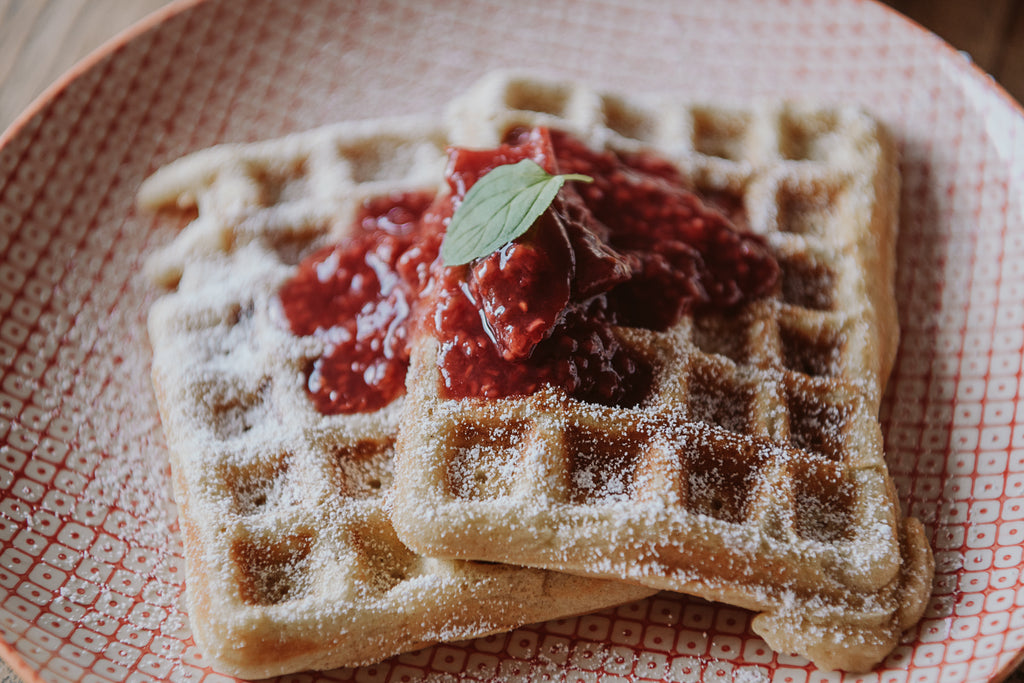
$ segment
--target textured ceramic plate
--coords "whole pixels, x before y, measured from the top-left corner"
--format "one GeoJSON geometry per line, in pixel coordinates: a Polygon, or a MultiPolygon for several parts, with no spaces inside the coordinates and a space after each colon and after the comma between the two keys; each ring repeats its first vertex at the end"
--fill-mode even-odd
{"type": "MultiPolygon", "coordinates": [[[[891,126],[901,146],[904,179],[898,291],[904,338],[883,410],[890,464],[906,509],[926,522],[938,564],[934,595],[922,622],[876,673],[847,679],[869,681],[991,681],[1009,671],[1024,646],[1024,414],[1019,409],[1024,349],[1024,117],[1019,107],[960,56],[935,38],[873,2],[851,0],[603,1],[526,0],[329,2],[209,0],[155,18],[77,70],[5,134],[0,151],[0,651],[26,680],[226,680],[208,669],[192,641],[182,605],[182,555],[169,488],[162,434],[148,380],[149,351],[143,320],[155,293],[138,273],[146,252],[170,239],[180,222],[139,213],[133,206],[134,189],[146,174],[180,154],[221,141],[254,140],[345,118],[434,110],[488,69],[518,67],[587,80],[599,87],[637,91],[667,90],[705,100],[740,102],[757,97],[792,96],[862,103],[891,126]]],[[[815,671],[802,660],[773,654],[749,629],[750,614],[664,593],[618,609],[475,641],[441,645],[363,669],[289,677],[293,680],[538,679],[560,680],[833,681],[844,677],[815,671]]]]}

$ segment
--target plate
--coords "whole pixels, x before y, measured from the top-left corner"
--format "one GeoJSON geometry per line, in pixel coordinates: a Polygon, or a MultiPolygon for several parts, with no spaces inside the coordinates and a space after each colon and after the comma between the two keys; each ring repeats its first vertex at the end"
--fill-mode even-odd
{"type": "Polygon", "coordinates": [[[148,378],[147,308],[157,294],[139,273],[146,253],[171,239],[180,222],[136,211],[132,198],[141,179],[168,160],[216,142],[260,139],[343,119],[436,110],[487,70],[511,66],[632,92],[668,91],[727,104],[780,96],[862,104],[890,126],[901,148],[903,180],[898,282],[903,339],[882,412],[890,466],[905,510],[924,521],[936,554],[937,576],[926,616],[876,672],[858,677],[816,671],[801,659],[773,654],[750,630],[750,613],[668,594],[587,616],[541,624],[491,638],[436,646],[361,669],[285,677],[293,681],[511,680],[856,681],[993,681],[1012,670],[1024,649],[1024,414],[1019,410],[1024,352],[1024,118],[1021,108],[960,54],[892,11],[866,0],[593,0],[378,1],[372,3],[211,0],[181,3],[143,23],[75,70],[0,137],[0,651],[25,681],[230,680],[209,669],[191,639],[183,602],[182,556],[159,421],[148,378]]]}

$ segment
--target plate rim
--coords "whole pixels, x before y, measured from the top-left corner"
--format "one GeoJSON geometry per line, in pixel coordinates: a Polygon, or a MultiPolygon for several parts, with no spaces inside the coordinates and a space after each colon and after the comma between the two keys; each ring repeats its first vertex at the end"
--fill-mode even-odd
{"type": "Polygon", "coordinates": [[[0,151],[4,148],[23,131],[31,120],[48,106],[69,86],[103,60],[143,34],[157,27],[174,16],[204,3],[209,0],[171,0],[165,5],[155,10],[116,33],[73,64],[42,91],[23,109],[0,134],[0,151]]]}

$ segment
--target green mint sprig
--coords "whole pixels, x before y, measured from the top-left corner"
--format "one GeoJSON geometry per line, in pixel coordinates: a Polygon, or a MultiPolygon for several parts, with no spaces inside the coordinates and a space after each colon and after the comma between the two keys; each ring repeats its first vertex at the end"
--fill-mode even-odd
{"type": "Polygon", "coordinates": [[[593,178],[580,174],[551,175],[533,160],[525,159],[515,163],[496,167],[479,179],[470,189],[453,215],[441,248],[441,255],[445,266],[460,265],[490,254],[526,232],[543,212],[548,208],[567,179],[592,183],[593,178]]]}

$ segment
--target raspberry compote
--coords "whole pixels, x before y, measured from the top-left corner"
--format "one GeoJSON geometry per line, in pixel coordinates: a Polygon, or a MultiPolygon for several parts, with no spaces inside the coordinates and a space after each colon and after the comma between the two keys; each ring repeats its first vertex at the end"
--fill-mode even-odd
{"type": "Polygon", "coordinates": [[[773,291],[780,269],[760,238],[737,230],[731,220],[699,199],[675,167],[651,153],[625,154],[592,151],[567,133],[538,128],[511,130],[502,146],[491,150],[450,149],[446,175],[448,190],[437,195],[411,194],[376,199],[365,206],[348,242],[315,253],[302,263],[296,276],[281,289],[281,299],[293,333],[323,335],[329,350],[308,370],[309,392],[318,409],[328,414],[380,409],[403,393],[411,340],[423,331],[438,340],[442,395],[448,398],[497,398],[532,393],[549,384],[580,400],[609,405],[635,405],[648,393],[652,372],[647,362],[618,339],[615,325],[664,330],[688,312],[709,308],[728,309],[773,291]],[[495,167],[531,158],[549,173],[578,173],[593,177],[592,183],[567,182],[542,216],[524,234],[490,254],[460,266],[446,266],[439,253],[447,224],[473,184],[495,167]]]}
{"type": "Polygon", "coordinates": [[[429,264],[436,258],[438,247],[424,239],[422,224],[434,198],[431,193],[413,193],[377,198],[363,206],[347,241],[315,251],[300,264],[297,274],[280,289],[279,296],[294,335],[320,335],[325,339],[327,351],[307,371],[308,391],[318,411],[327,414],[369,412],[386,406],[404,391],[413,310],[426,283],[429,264]]]}

